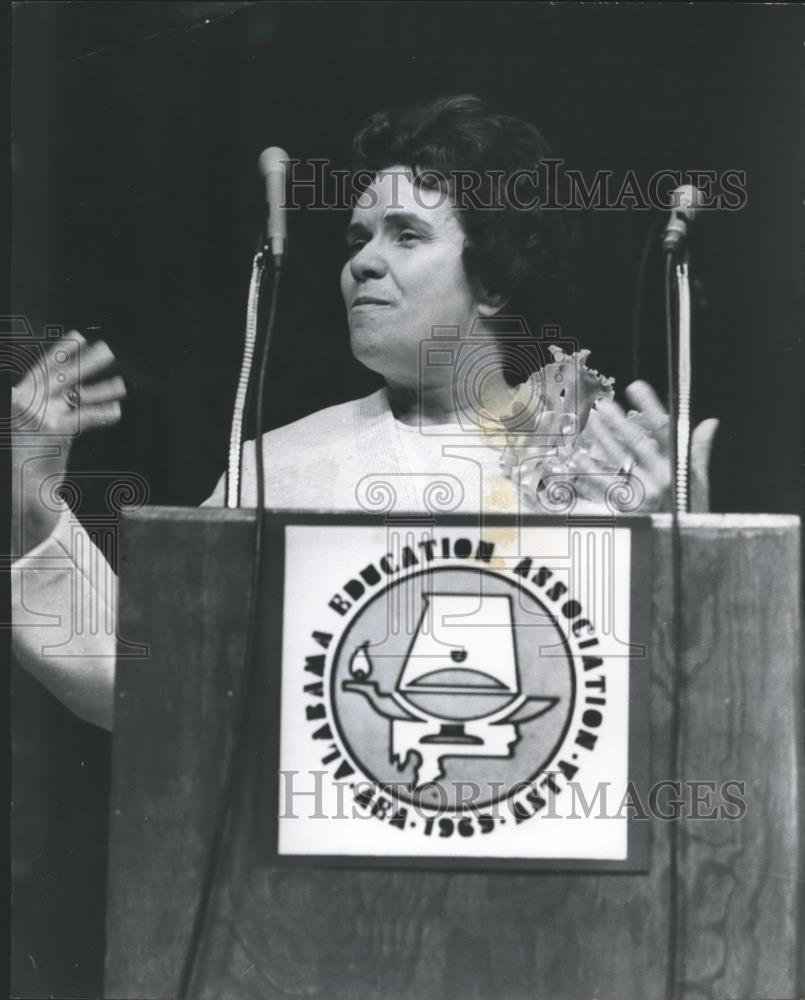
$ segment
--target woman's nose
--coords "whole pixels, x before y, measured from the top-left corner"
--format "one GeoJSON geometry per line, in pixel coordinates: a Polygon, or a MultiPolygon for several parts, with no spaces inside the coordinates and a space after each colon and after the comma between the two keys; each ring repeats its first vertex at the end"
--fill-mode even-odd
{"type": "Polygon", "coordinates": [[[378,250],[376,243],[372,240],[363,245],[350,259],[350,267],[353,277],[357,281],[363,281],[384,276],[387,270],[387,264],[382,254],[378,250]]]}

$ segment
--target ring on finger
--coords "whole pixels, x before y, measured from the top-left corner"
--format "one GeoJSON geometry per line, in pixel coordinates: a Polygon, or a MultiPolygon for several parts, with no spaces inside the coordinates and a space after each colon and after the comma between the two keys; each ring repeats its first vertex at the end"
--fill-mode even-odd
{"type": "Polygon", "coordinates": [[[73,385],[62,390],[62,395],[67,405],[71,409],[77,409],[80,404],[80,394],[78,389],[73,385]]]}

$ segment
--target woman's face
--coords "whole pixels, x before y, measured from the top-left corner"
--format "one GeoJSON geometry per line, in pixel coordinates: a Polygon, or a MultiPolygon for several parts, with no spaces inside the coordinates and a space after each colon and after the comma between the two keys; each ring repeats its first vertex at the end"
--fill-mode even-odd
{"type": "MultiPolygon", "coordinates": [[[[400,166],[383,171],[363,194],[355,206],[347,232],[349,258],[341,273],[341,288],[347,310],[353,355],[366,366],[384,376],[390,383],[414,387],[420,386],[420,344],[431,338],[434,326],[458,327],[464,335],[475,317],[484,310],[470,284],[461,259],[465,236],[448,196],[442,191],[413,186],[408,168],[400,166]]],[[[430,368],[422,370],[426,382],[433,380],[437,370],[430,368]]],[[[452,373],[445,371],[440,378],[449,378],[452,373]]]]}

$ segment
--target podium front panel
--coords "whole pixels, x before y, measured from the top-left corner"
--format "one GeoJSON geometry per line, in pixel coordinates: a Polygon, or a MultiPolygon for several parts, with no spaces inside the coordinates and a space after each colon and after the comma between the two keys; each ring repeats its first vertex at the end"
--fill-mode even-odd
{"type": "MultiPolygon", "coordinates": [[[[698,788],[704,815],[711,785],[732,787],[733,803],[715,816],[676,820],[676,908],[671,907],[672,821],[652,818],[650,848],[643,873],[339,868],[317,864],[292,867],[265,852],[272,814],[259,783],[279,751],[269,732],[255,734],[233,820],[227,858],[215,895],[191,995],[206,998],[423,998],[658,998],[664,996],[670,941],[676,940],[676,978],[685,997],[777,997],[798,995],[800,925],[798,868],[802,771],[802,704],[799,659],[799,539],[797,518],[686,517],[682,535],[683,605],[678,773],[671,775],[672,640],[669,518],[654,518],[655,573],[646,590],[652,609],[650,648],[651,783],[676,777],[698,788]]],[[[174,997],[229,754],[245,644],[249,573],[254,533],[253,512],[148,509],[129,516],[122,537],[120,635],[150,647],[147,659],[122,658],[118,664],[107,929],[107,992],[110,997],[174,997]]],[[[271,710],[272,692],[263,688],[257,708],[271,710]]],[[[269,539],[267,561],[281,555],[269,539]]],[[[278,626],[269,607],[265,628],[278,626]]]]}

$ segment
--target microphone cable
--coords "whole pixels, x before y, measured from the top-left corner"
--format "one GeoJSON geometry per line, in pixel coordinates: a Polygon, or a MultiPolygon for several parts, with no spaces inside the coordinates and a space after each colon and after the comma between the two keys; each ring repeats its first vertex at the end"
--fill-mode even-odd
{"type": "MultiPolygon", "coordinates": [[[[671,779],[676,780],[680,767],[681,738],[680,733],[684,681],[682,655],[684,636],[684,623],[682,619],[682,542],[680,528],[677,483],[677,422],[676,341],[674,334],[674,251],[666,251],[664,255],[664,309],[669,422],[668,427],[672,476],[671,501],[670,565],[671,581],[671,712],[669,728],[669,766],[671,779]]],[[[677,817],[671,823],[669,834],[669,851],[668,872],[669,886],[667,952],[665,987],[665,1000],[677,1000],[679,938],[677,926],[680,912],[679,897],[679,834],[677,817]]],[[[659,216],[649,227],[642,247],[638,268],[632,330],[632,351],[633,379],[639,376],[639,359],[640,329],[643,317],[646,278],[651,251],[663,220],[659,216]]]]}
{"type": "MultiPolygon", "coordinates": [[[[282,266],[282,257],[274,257],[274,269],[267,318],[261,347],[256,392],[255,445],[256,503],[243,675],[232,729],[232,747],[219,802],[189,939],[184,956],[177,992],[177,1000],[189,1000],[200,948],[208,920],[214,889],[224,861],[231,816],[241,777],[247,770],[250,712],[257,679],[257,660],[259,617],[258,613],[264,550],[263,535],[265,496],[265,471],[261,436],[269,353],[276,316],[282,266]]],[[[263,255],[268,257],[268,250],[264,247],[263,255]]],[[[259,309],[259,294],[255,308],[259,309]]]]}

